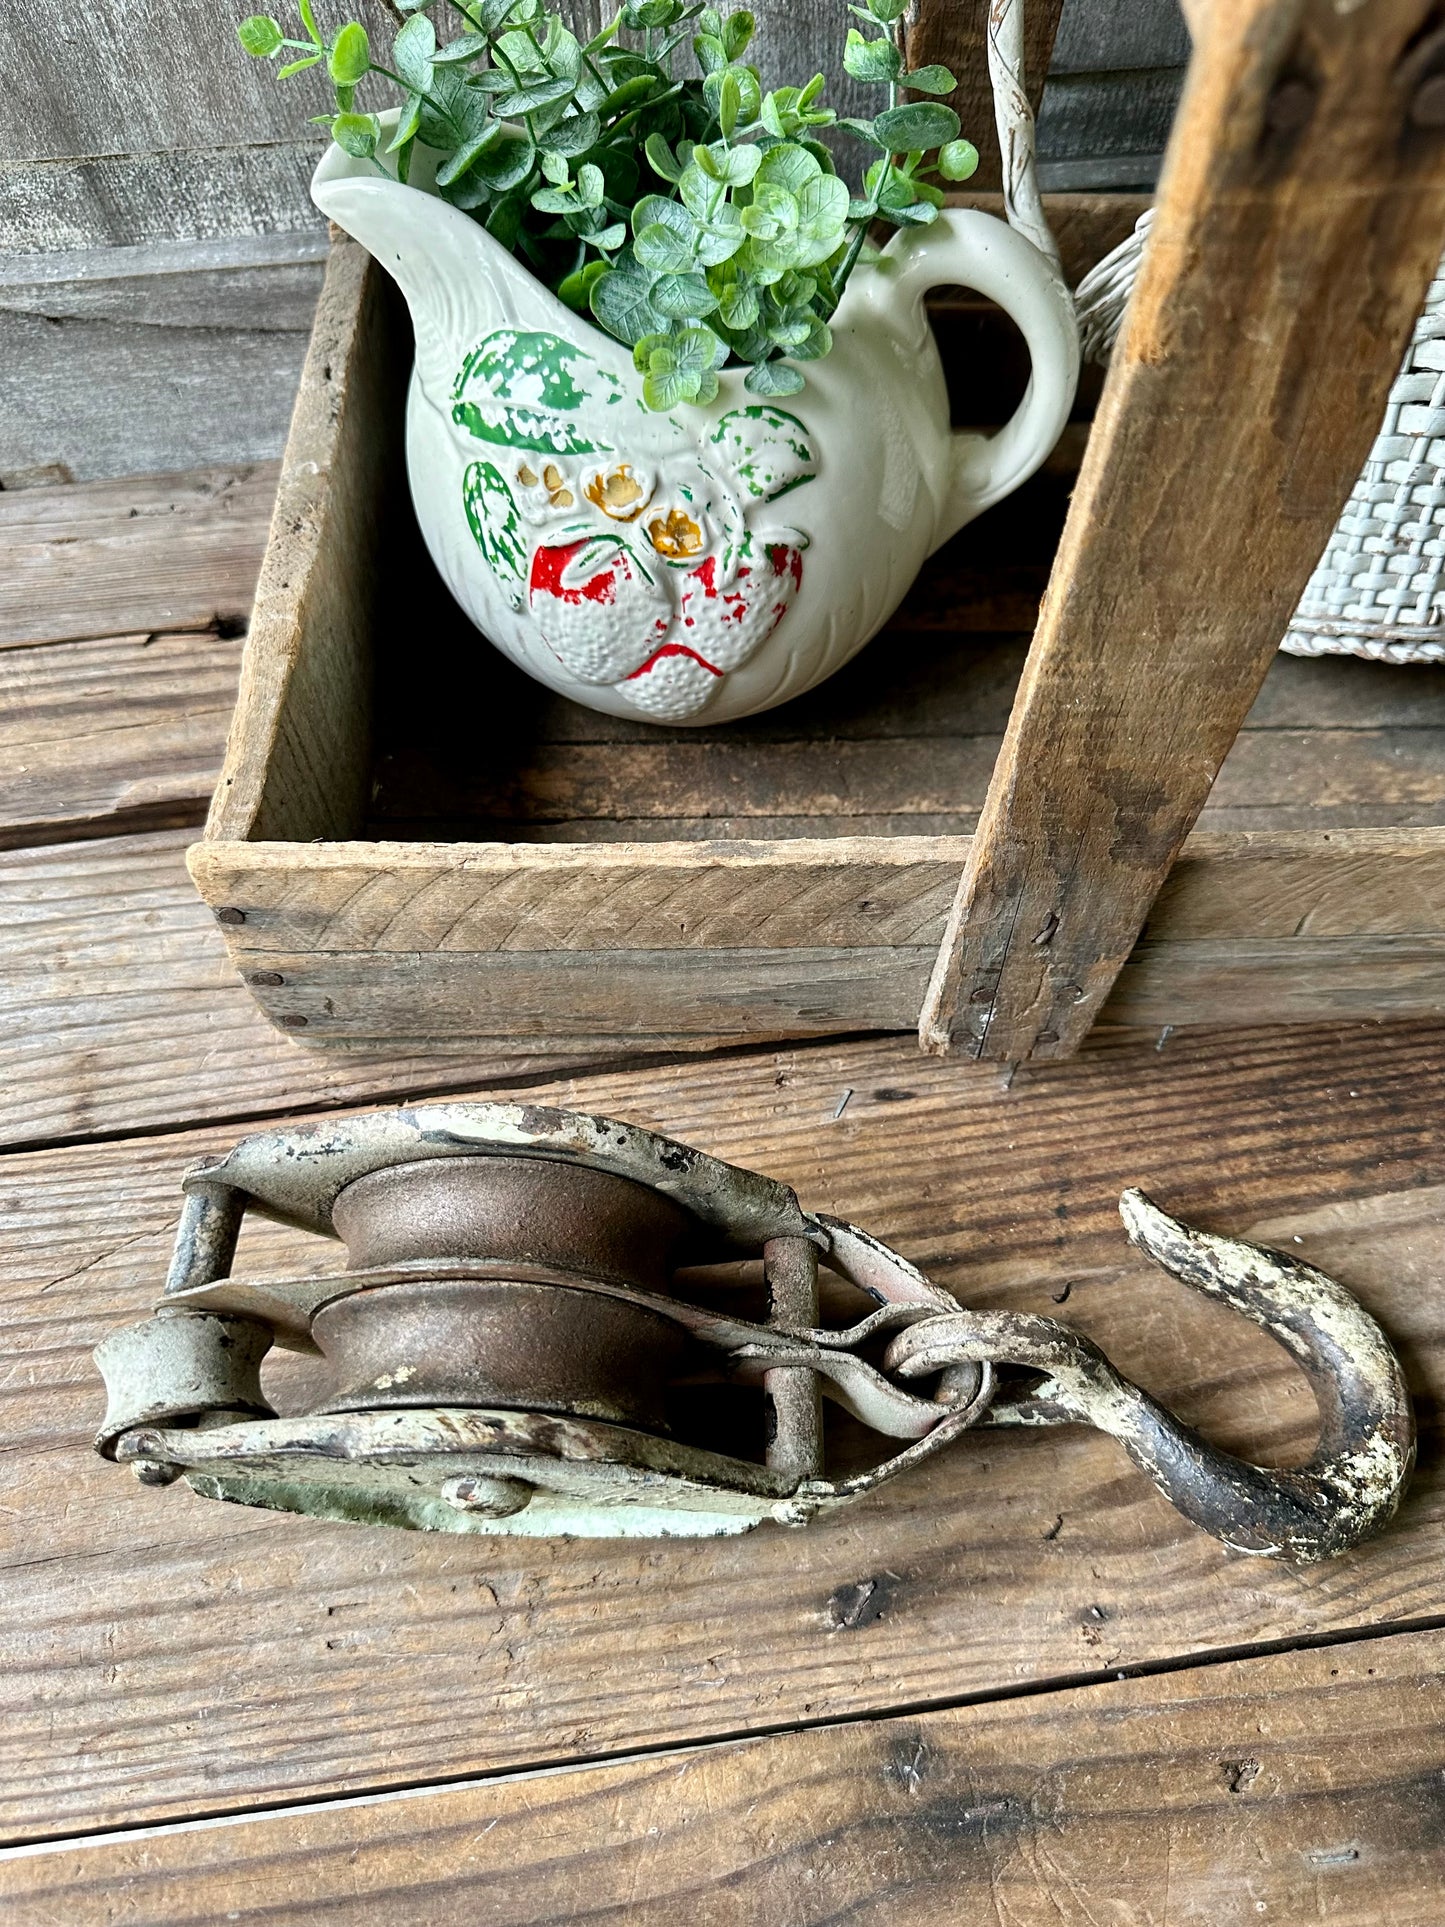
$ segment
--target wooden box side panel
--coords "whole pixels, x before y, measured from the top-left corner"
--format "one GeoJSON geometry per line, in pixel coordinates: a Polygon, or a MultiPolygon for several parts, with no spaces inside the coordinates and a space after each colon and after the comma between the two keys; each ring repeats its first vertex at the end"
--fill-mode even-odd
{"type": "MultiPolygon", "coordinates": [[[[310,1043],[450,1049],[506,1036],[519,1048],[669,1047],[911,1027],[968,839],[950,837],[633,846],[200,844],[191,853],[192,872],[205,899],[220,912],[234,960],[272,1020],[310,1043]]],[[[1202,834],[1191,839],[1104,1013],[1109,1023],[1226,1025],[1437,1015],[1445,1006],[1445,830],[1202,834]]]]}
{"type": "Polygon", "coordinates": [[[230,839],[339,837],[354,833],[361,821],[368,786],[372,629],[376,619],[378,539],[387,501],[403,473],[397,304],[384,275],[359,246],[344,237],[334,239],[295,407],[224,762],[206,829],[206,837],[230,839]]]}

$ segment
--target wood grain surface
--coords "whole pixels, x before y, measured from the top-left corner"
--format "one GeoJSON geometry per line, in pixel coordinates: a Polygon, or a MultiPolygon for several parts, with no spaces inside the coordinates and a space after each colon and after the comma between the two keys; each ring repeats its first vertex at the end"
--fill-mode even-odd
{"type": "Polygon", "coordinates": [[[200,823],[219,768],[236,691],[241,643],[212,633],[135,635],[0,651],[0,848],[145,828],[200,823]]]}
{"type": "Polygon", "coordinates": [[[462,1065],[410,1057],[403,1051],[319,1054],[305,1051],[267,1022],[229,959],[213,920],[186,875],[184,854],[191,832],[109,837],[0,854],[0,1147],[171,1126],[211,1117],[258,1116],[317,1104],[403,1096],[458,1082],[535,1076],[550,1063],[506,1044],[491,1052],[472,1050],[462,1065]]]}
{"type": "Polygon", "coordinates": [[[1439,1727],[1445,1716],[1445,1633],[1421,1631],[974,1706],[846,1724],[596,1766],[151,1831],[0,1856],[0,1894],[13,1927],[189,1926],[208,1919],[265,1927],[337,1914],[356,1927],[527,1927],[573,1919],[638,1927],[784,1922],[790,1927],[931,1927],[942,1919],[1011,1927],[1166,1927],[1327,1921],[1336,1927],[1437,1927],[1445,1860],[1439,1727]]]}
{"type": "Polygon", "coordinates": [[[339,235],[329,258],[286,449],[282,479],[242,660],[235,718],[208,820],[210,835],[311,837],[352,834],[359,826],[368,783],[372,658],[365,642],[371,631],[383,561],[379,537],[404,476],[400,387],[404,367],[399,300],[362,247],[339,235]]]}
{"type": "MultiPolygon", "coordinates": [[[[979,166],[972,182],[977,189],[997,189],[1001,181],[1001,163],[987,59],[986,26],[991,0],[955,0],[949,5],[923,5],[910,10],[905,39],[907,66],[916,70],[935,63],[944,64],[961,82],[950,103],[961,119],[963,133],[978,149],[979,166]]],[[[1024,79],[1035,112],[1042,96],[1064,0],[1029,0],[1025,18],[1024,79]]]]}
{"type": "Polygon", "coordinates": [[[1427,0],[1342,12],[1326,0],[1220,0],[1196,49],[1163,180],[1154,236],[1108,380],[1010,727],[919,1028],[928,1048],[957,1047],[999,1061],[1069,1053],[1099,1010],[1264,678],[1281,633],[1378,427],[1384,394],[1432,273],[1445,223],[1445,142],[1409,119],[1427,0]]]}
{"type": "MultiPolygon", "coordinates": [[[[1445,1160],[1435,1092],[1445,1068],[1445,1027],[1373,1026],[1092,1046],[1076,1063],[1001,1076],[987,1067],[919,1059],[910,1038],[776,1051],[554,1082],[537,1095],[659,1128],[794,1184],[806,1205],[854,1217],[976,1304],[1027,1306],[1075,1322],[1214,1440],[1279,1461],[1307,1451],[1315,1417],[1306,1383],[1262,1334],[1185,1292],[1128,1252],[1114,1210],[1120,1187],[1137,1181],[1204,1225],[1259,1235],[1324,1266],[1357,1291],[1402,1349],[1425,1427],[1418,1480],[1395,1527],[1345,1559],[1305,1571],[1235,1557],[1189,1526],[1096,1434],[974,1435],[943,1459],[817,1528],[710,1545],[467,1542],[237,1511],[174,1489],[141,1488],[89,1452],[102,1395],[87,1353],[105,1332],[140,1313],[161,1285],[185,1163],[234,1139],[234,1126],[11,1156],[1,1168],[0,1614],[9,1631],[0,1713],[0,1831],[25,1838],[528,1765],[1030,1686],[1262,1641],[1286,1641],[1437,1614],[1445,1495],[1435,1424],[1445,1385],[1445,1315],[1435,1286],[1445,1234],[1445,1160]]],[[[340,1251],[258,1223],[242,1233],[241,1269],[337,1262],[340,1251]]],[[[271,1376],[282,1401],[299,1396],[295,1370],[271,1376]]]]}
{"type": "Polygon", "coordinates": [[[5,546],[5,569],[0,581],[0,646],[222,627],[239,634],[249,614],[278,480],[278,464],[0,492],[0,540],[5,546]]]}
{"type": "MultiPolygon", "coordinates": [[[[326,230],[315,228],[295,234],[233,236],[222,242],[191,241],[0,256],[0,482],[9,493],[49,477],[70,480],[273,460],[283,445],[322,274],[326,230]]],[[[6,220],[16,212],[12,202],[0,216],[0,247],[6,220]]]]}

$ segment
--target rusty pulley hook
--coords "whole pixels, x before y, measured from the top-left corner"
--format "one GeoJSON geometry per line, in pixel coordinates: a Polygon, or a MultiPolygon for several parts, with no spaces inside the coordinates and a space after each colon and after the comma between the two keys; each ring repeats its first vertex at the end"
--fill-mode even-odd
{"type": "Polygon", "coordinates": [[[1320,1444],[1306,1467],[1269,1472],[1210,1447],[1063,1323],[1026,1314],[971,1312],[887,1246],[845,1222],[805,1212],[787,1187],[618,1121],[521,1105],[434,1104],[256,1135],[190,1169],[167,1289],[151,1318],[113,1333],[96,1351],[111,1400],[96,1448],[156,1484],[183,1478],[204,1496],[334,1518],[435,1530],[612,1536],[730,1535],[766,1521],[799,1526],[909,1469],[976,1425],[1089,1423],[1113,1435],[1181,1512],[1237,1550],[1307,1562],[1345,1550],[1392,1514],[1413,1461],[1414,1425],[1400,1365],[1382,1331],[1345,1290],[1300,1261],[1181,1225],[1135,1190],[1120,1201],[1130,1238],[1183,1284],[1219,1298],[1279,1339],[1308,1375],[1321,1409],[1320,1444]],[[260,1279],[232,1272],[238,1231],[248,1209],[347,1243],[347,1271],[260,1279]],[[280,1418],[262,1390],[261,1363],[272,1345],[324,1355],[333,1381],[317,1410],[280,1418]],[[819,1393],[901,1448],[867,1471],[829,1475],[819,1393]],[[698,1429],[695,1384],[761,1388],[763,1423],[754,1451],[737,1425],[698,1429]],[[822,1321],[819,1267],[873,1307],[844,1326],[822,1321]],[[763,1317],[734,1315],[717,1273],[748,1279],[760,1262],[768,1303],[763,1317]]]}
{"type": "Polygon", "coordinates": [[[1322,1422],[1316,1450],[1303,1468],[1269,1471],[1214,1448],[1118,1371],[1092,1342],[1049,1317],[963,1312],[915,1326],[895,1339],[884,1362],[905,1379],[936,1371],[962,1357],[1039,1371],[1043,1379],[996,1396],[988,1417],[991,1424],[1087,1423],[1114,1436],[1180,1512],[1236,1550],[1308,1563],[1342,1552],[1382,1525],[1393,1513],[1413,1465],[1415,1434],[1410,1399],[1399,1361],[1380,1328],[1347,1291],[1313,1267],[1263,1247],[1194,1230],[1166,1213],[1137,1188],[1122,1195],[1121,1212],[1130,1240],[1184,1284],[1227,1303],[1279,1341],[1299,1363],[1316,1395],[1322,1422]]]}

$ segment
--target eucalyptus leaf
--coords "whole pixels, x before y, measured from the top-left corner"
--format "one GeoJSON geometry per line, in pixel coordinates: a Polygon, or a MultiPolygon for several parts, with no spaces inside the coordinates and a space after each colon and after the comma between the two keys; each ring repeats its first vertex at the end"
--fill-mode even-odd
{"type": "Polygon", "coordinates": [[[387,152],[398,152],[409,144],[417,134],[423,104],[419,96],[413,96],[408,99],[407,106],[399,118],[393,137],[388,147],[387,152]]]}
{"type": "Polygon", "coordinates": [[[592,113],[568,115],[549,131],[547,137],[549,150],[570,159],[590,152],[597,144],[601,130],[597,115],[592,113]]]}
{"type": "Polygon", "coordinates": [[[957,80],[947,67],[934,64],[903,75],[903,84],[909,91],[941,96],[952,94],[958,86],[957,80]]]}
{"type": "MultiPolygon", "coordinates": [[[[335,94],[332,136],[357,159],[373,158],[383,137],[403,183],[417,149],[430,150],[431,191],[475,219],[564,302],[634,349],[648,407],[706,402],[718,392],[718,371],[728,361],[749,366],[755,394],[792,394],[803,381],[798,365],[827,354],[833,340],[828,325],[857,262],[873,259],[863,236],[875,215],[910,226],[935,219],[944,181],[966,177],[978,161],[951,111],[928,100],[889,106],[874,120],[841,121],[823,102],[824,75],[764,93],[757,69],[744,61],[756,21],[690,0],[623,0],[623,10],[582,48],[556,0],[446,0],[461,30],[449,45],[438,46],[433,0],[396,0],[392,67],[375,68],[365,27],[351,19],[323,39],[310,0],[295,0],[309,41],[289,41],[281,21],[253,13],[236,29],[242,47],[258,59],[300,54],[279,70],[284,76],[325,61],[335,94]],[[870,144],[877,156],[852,200],[818,131],[837,123],[870,144]],[[400,108],[387,135],[374,115],[352,111],[363,78],[400,89],[400,108]],[[696,66],[685,76],[675,58],[691,36],[696,66]]],[[[863,29],[850,31],[840,64],[853,77],[936,97],[953,90],[953,77],[939,66],[906,74],[891,29],[905,0],[851,6],[863,29]]]]}
{"type": "Polygon", "coordinates": [[[722,41],[727,58],[731,62],[735,62],[750,43],[756,27],[755,17],[751,11],[739,10],[730,14],[722,23],[722,41]]]}
{"type": "Polygon", "coordinates": [[[486,52],[490,43],[485,35],[480,33],[471,33],[462,36],[435,51],[434,60],[435,65],[447,65],[467,63],[486,52]]]}
{"type": "Polygon", "coordinates": [[[333,81],[341,86],[354,85],[361,80],[370,69],[370,47],[366,29],[358,23],[350,22],[341,28],[328,54],[328,70],[333,81]]]}
{"type": "Polygon", "coordinates": [[[891,153],[910,153],[931,150],[957,138],[960,128],[958,116],[952,109],[933,102],[907,104],[886,110],[876,117],[873,125],[877,136],[891,153]]]}
{"type": "Polygon", "coordinates": [[[745,379],[745,387],[754,394],[767,395],[790,395],[798,392],[806,385],[802,372],[784,361],[771,359],[754,363],[745,379]]]}
{"type": "Polygon", "coordinates": [[[619,340],[632,345],[655,333],[663,326],[665,319],[652,304],[650,297],[652,278],[634,259],[624,256],[594,281],[589,293],[590,310],[602,327],[619,340]]]}
{"type": "Polygon", "coordinates": [[[718,299],[702,275],[694,273],[661,275],[655,280],[650,291],[651,303],[662,315],[675,319],[704,318],[718,308],[718,299]]]}
{"type": "Polygon", "coordinates": [[[652,222],[635,231],[634,252],[640,264],[658,274],[679,273],[691,270],[697,258],[697,237],[687,238],[660,222],[652,222]]]}
{"type": "Polygon", "coordinates": [[[648,135],[643,147],[649,164],[660,178],[675,184],[680,181],[684,170],[664,137],[658,131],[648,135]]]}
{"type": "Polygon", "coordinates": [[[375,154],[379,133],[379,124],[374,116],[367,114],[344,113],[336,116],[332,123],[332,137],[344,151],[355,158],[370,158],[375,154]]]}
{"type": "Polygon", "coordinates": [[[439,186],[448,186],[459,179],[471,169],[489,147],[495,146],[503,131],[494,125],[484,133],[474,137],[452,152],[437,170],[436,179],[439,186]]]}
{"type": "Polygon", "coordinates": [[[284,37],[278,23],[268,16],[253,15],[239,23],[236,29],[237,37],[244,51],[255,57],[267,58],[275,54],[283,45],[284,37]]]}
{"type": "Polygon", "coordinates": [[[531,172],[536,152],[529,137],[494,127],[481,139],[473,165],[478,176],[495,193],[503,193],[521,184],[531,172]]]}
{"type": "Polygon", "coordinates": [[[425,93],[432,87],[434,78],[434,57],[436,50],[436,36],[432,21],[424,14],[418,13],[406,21],[393,40],[393,64],[409,88],[416,93],[425,93]]]}
{"type": "Polygon", "coordinates": [[[889,84],[897,78],[902,68],[902,54],[890,39],[867,39],[856,29],[849,29],[843,57],[845,70],[853,78],[868,83],[889,84]]]}
{"type": "Polygon", "coordinates": [[[979,154],[973,143],[964,138],[946,142],[939,150],[937,163],[939,172],[944,178],[954,182],[962,182],[972,177],[979,165],[979,154]]]}

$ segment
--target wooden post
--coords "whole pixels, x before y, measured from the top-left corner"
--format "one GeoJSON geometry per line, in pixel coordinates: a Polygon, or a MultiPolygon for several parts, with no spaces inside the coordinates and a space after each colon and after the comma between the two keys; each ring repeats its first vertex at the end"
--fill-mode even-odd
{"type": "Polygon", "coordinates": [[[1165,164],[1154,232],[1103,397],[1036,635],[920,1020],[923,1047],[1001,1061],[1071,1054],[1100,1008],[1260,686],[1288,620],[1378,429],[1387,390],[1445,240],[1445,38],[1431,1],[1222,0],[1190,11],[1198,41],[1165,164]]]}
{"type": "MultiPolygon", "coordinates": [[[[986,50],[986,22],[993,0],[918,0],[907,23],[905,45],[908,68],[915,70],[934,63],[946,65],[959,79],[959,88],[948,102],[960,116],[963,135],[977,147],[981,164],[969,183],[970,191],[995,191],[1001,186],[1001,165],[986,50]]],[[[1037,113],[1064,0],[1025,0],[1025,79],[1028,95],[1037,113]]]]}

